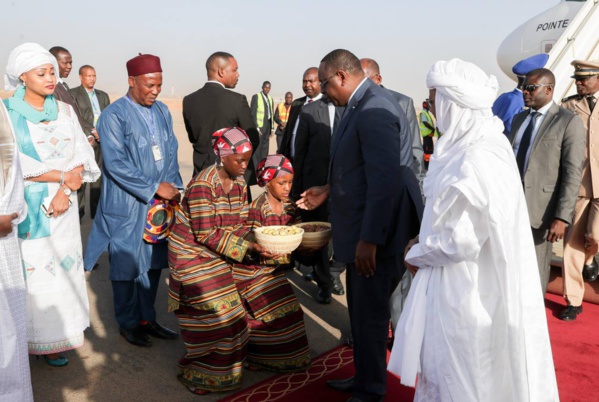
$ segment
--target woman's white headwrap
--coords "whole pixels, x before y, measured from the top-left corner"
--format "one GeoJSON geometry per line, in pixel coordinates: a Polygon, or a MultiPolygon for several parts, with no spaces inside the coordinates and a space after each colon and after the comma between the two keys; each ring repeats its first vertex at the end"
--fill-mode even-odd
{"type": "Polygon", "coordinates": [[[442,134],[441,138],[437,141],[424,184],[424,190],[425,196],[430,196],[438,172],[446,165],[449,160],[482,136],[502,134],[503,128],[501,121],[492,114],[491,107],[496,98],[498,87],[497,79],[493,76],[489,76],[475,64],[456,59],[446,61],[439,61],[433,65],[427,76],[427,87],[436,89],[435,107],[438,128],[442,134]]]}
{"type": "Polygon", "coordinates": [[[25,43],[13,49],[9,55],[5,75],[5,91],[13,90],[22,84],[19,77],[24,73],[45,64],[52,64],[57,75],[59,71],[56,58],[47,50],[37,43],[25,43]]]}

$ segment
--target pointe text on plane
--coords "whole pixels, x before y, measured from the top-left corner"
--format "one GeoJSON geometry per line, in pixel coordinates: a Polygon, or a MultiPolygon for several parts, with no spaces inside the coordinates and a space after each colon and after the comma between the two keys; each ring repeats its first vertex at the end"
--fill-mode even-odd
{"type": "Polygon", "coordinates": [[[568,25],[570,21],[569,19],[564,19],[562,20],[561,20],[549,22],[538,24],[536,31],[538,32],[540,30],[544,31],[561,28],[566,28],[568,25]]]}

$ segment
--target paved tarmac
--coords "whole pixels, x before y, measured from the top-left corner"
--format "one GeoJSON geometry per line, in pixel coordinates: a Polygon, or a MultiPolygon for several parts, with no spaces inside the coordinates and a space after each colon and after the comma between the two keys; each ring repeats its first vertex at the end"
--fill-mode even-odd
{"type": "MultiPolygon", "coordinates": [[[[132,401],[215,401],[231,393],[217,393],[206,396],[194,396],[176,380],[176,361],[183,355],[185,348],[181,339],[170,341],[154,339],[151,348],[141,348],[129,344],[118,334],[118,324],[114,321],[111,284],[108,276],[109,270],[108,257],[105,253],[100,260],[100,268],[86,275],[90,308],[90,326],[85,332],[85,346],[65,353],[70,362],[66,367],[58,368],[51,367],[42,360],[30,355],[30,363],[35,401],[101,402],[132,401]]],[[[320,305],[311,298],[316,290],[316,285],[303,279],[300,273],[294,270],[286,273],[305,312],[305,323],[312,355],[314,357],[344,342],[350,335],[345,296],[335,296],[331,305],[320,305]]],[[[191,160],[192,149],[187,139],[181,118],[180,101],[167,102],[173,116],[176,134],[179,140],[179,161],[184,184],[191,178],[192,166],[191,160]]],[[[178,323],[174,314],[167,312],[167,285],[168,273],[166,269],[162,275],[162,282],[158,293],[156,305],[158,322],[178,331],[178,323]]],[[[243,388],[248,387],[272,375],[267,371],[254,372],[244,371],[243,388]]],[[[85,246],[92,222],[87,215],[82,221],[82,238],[85,246]]],[[[273,153],[276,148],[274,135],[270,147],[273,153]]],[[[256,187],[252,189],[253,194],[262,191],[256,187]]]]}

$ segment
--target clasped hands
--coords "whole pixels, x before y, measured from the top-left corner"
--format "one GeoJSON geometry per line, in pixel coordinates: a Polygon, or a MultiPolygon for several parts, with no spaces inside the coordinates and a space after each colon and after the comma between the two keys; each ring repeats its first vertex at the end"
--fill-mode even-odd
{"type": "MultiPolygon", "coordinates": [[[[52,217],[58,217],[65,213],[70,206],[70,199],[65,192],[59,189],[51,201],[48,211],[48,215],[52,217]]],[[[64,172],[64,183],[62,187],[68,188],[72,191],[76,191],[80,189],[83,183],[83,166],[78,166],[71,170],[64,172]]]]}
{"type": "Polygon", "coordinates": [[[156,191],[156,195],[160,198],[165,200],[169,200],[177,202],[180,202],[181,195],[178,189],[171,183],[165,182],[161,182],[158,187],[156,191]]]}

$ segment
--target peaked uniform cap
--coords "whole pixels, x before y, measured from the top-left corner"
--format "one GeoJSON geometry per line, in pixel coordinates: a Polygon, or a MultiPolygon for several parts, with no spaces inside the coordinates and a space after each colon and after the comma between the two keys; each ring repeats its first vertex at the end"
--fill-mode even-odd
{"type": "Polygon", "coordinates": [[[599,60],[587,60],[589,61],[581,60],[574,60],[571,64],[575,69],[574,74],[571,78],[591,76],[595,75],[599,75],[599,60]]]}

